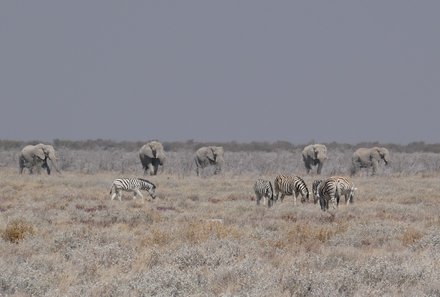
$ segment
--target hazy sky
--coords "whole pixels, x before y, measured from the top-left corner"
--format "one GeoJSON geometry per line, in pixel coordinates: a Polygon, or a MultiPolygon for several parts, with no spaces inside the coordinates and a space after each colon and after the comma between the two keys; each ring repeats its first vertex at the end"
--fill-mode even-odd
{"type": "Polygon", "coordinates": [[[167,141],[193,140],[200,141],[270,141],[285,140],[296,143],[335,141],[353,143],[368,141],[403,143],[415,141],[440,142],[440,1],[392,0],[362,1],[262,1],[258,0],[184,1],[46,1],[0,1],[0,138],[18,140],[88,139],[141,140],[157,139],[167,141]]]}

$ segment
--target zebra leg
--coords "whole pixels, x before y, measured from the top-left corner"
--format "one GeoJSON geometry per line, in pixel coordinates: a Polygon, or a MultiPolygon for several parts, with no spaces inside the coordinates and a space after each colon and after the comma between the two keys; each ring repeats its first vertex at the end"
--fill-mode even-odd
{"type": "Polygon", "coordinates": [[[139,189],[135,189],[134,193],[135,191],[135,196],[139,195],[141,197],[142,201],[143,204],[144,202],[144,198],[142,194],[139,189]]]}
{"type": "Polygon", "coordinates": [[[336,197],[333,197],[330,199],[332,203],[333,209],[336,209],[337,207],[337,201],[336,197]]]}
{"type": "Polygon", "coordinates": [[[260,205],[261,196],[257,194],[256,195],[256,201],[257,205],[260,205]]]}
{"type": "Polygon", "coordinates": [[[116,191],[117,195],[119,201],[122,201],[122,197],[121,199],[122,195],[121,191],[117,189],[116,191]]]}
{"type": "Polygon", "coordinates": [[[268,208],[270,208],[273,204],[273,199],[268,198],[268,208]]]}
{"type": "Polygon", "coordinates": [[[281,193],[280,200],[280,202],[284,202],[283,201],[285,194],[281,193]]]}
{"type": "Polygon", "coordinates": [[[325,211],[327,207],[326,206],[326,201],[325,197],[320,196],[319,199],[320,206],[322,211],[325,211]]]}

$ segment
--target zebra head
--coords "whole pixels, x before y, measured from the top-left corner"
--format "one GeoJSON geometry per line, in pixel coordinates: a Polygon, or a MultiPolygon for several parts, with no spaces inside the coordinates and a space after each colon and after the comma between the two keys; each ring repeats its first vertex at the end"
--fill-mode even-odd
{"type": "Polygon", "coordinates": [[[271,182],[269,182],[269,186],[266,190],[265,193],[270,200],[273,200],[274,199],[273,188],[271,182]]]}
{"type": "Polygon", "coordinates": [[[156,197],[155,191],[156,189],[156,185],[149,181],[145,179],[139,178],[139,179],[142,183],[142,189],[147,191],[152,198],[155,199],[156,197]]]}
{"type": "Polygon", "coordinates": [[[312,191],[314,200],[314,204],[316,204],[318,202],[319,198],[319,191],[321,184],[324,181],[320,180],[315,180],[312,185],[312,191]]]}

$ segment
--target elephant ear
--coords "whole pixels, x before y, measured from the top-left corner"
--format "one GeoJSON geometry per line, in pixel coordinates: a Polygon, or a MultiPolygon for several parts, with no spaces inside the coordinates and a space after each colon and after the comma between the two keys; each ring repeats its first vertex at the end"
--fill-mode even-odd
{"type": "Polygon", "coordinates": [[[154,156],[151,146],[148,144],[147,144],[143,146],[141,150],[142,154],[143,154],[150,158],[153,158],[154,156]]]}
{"type": "Polygon", "coordinates": [[[210,146],[207,150],[207,154],[206,155],[209,160],[214,162],[216,161],[216,157],[214,152],[215,152],[213,148],[211,147],[210,146]]]}
{"type": "Polygon", "coordinates": [[[35,156],[36,156],[41,159],[44,160],[46,157],[46,155],[43,149],[41,148],[36,148],[34,152],[35,156]]]}

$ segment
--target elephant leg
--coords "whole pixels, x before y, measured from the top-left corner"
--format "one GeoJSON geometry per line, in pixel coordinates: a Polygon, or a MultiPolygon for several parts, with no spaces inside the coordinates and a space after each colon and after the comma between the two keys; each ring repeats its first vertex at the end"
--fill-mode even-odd
{"type": "Polygon", "coordinates": [[[220,173],[221,172],[221,168],[217,166],[216,167],[216,168],[214,172],[214,175],[216,175],[220,173]]]}
{"type": "Polygon", "coordinates": [[[372,175],[375,175],[377,171],[378,164],[378,160],[377,162],[376,160],[372,162],[372,175]]]}
{"type": "Polygon", "coordinates": [[[153,175],[154,173],[154,168],[152,163],[149,163],[148,166],[148,171],[150,175],[153,175]]]}
{"type": "Polygon", "coordinates": [[[360,166],[356,164],[352,164],[352,166],[350,170],[350,175],[353,176],[357,173],[358,170],[360,170],[360,166]]]}
{"type": "Polygon", "coordinates": [[[21,175],[23,172],[24,166],[25,168],[24,161],[21,157],[19,160],[19,174],[21,175]]]}
{"type": "Polygon", "coordinates": [[[321,162],[318,163],[317,174],[320,175],[321,174],[322,166],[323,168],[323,163],[321,162]]]}
{"type": "Polygon", "coordinates": [[[48,175],[50,175],[51,171],[49,166],[48,165],[46,161],[44,163],[43,161],[42,168],[45,169],[46,169],[48,175]]]}
{"type": "Polygon", "coordinates": [[[305,164],[304,162],[307,174],[309,174],[311,170],[311,166],[309,162],[305,162],[305,164]]]}

